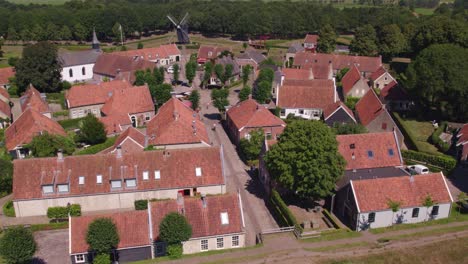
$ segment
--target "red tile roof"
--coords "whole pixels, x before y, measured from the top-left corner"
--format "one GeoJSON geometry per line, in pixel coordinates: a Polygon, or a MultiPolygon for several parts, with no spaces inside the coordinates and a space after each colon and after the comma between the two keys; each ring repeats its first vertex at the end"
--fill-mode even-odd
{"type": "Polygon", "coordinates": [[[314,79],[332,79],[333,77],[333,68],[331,64],[313,64],[311,65],[306,66],[308,67],[304,67],[304,69],[309,68],[311,68],[314,76],[314,79]]]}
{"type": "Polygon", "coordinates": [[[182,54],[175,44],[168,44],[166,45],[162,45],[158,47],[146,48],[142,49],[123,51],[119,52],[115,52],[112,54],[129,57],[133,58],[138,57],[145,60],[153,61],[163,59],[169,59],[169,56],[174,56],[182,54]]]}
{"type": "Polygon", "coordinates": [[[47,103],[41,96],[40,92],[35,88],[31,85],[29,87],[20,99],[20,103],[22,112],[24,112],[26,109],[31,108],[36,111],[43,113],[50,112],[49,107],[47,103]]]}
{"type": "Polygon", "coordinates": [[[351,67],[354,65],[358,66],[361,71],[366,72],[375,72],[382,64],[381,57],[376,57],[356,56],[336,54],[313,53],[309,52],[300,52],[296,54],[294,61],[294,65],[306,68],[308,65],[317,64],[327,65],[331,63],[334,70],[338,70],[351,67]]]}
{"type": "Polygon", "coordinates": [[[433,199],[434,204],[451,203],[453,200],[447,187],[443,174],[441,173],[435,173],[413,176],[413,182],[411,182],[411,176],[407,176],[383,178],[351,181],[354,191],[360,212],[364,212],[386,210],[390,210],[389,200],[401,203],[401,208],[416,207],[422,207],[424,199],[429,195],[433,199]]]}
{"type": "Polygon", "coordinates": [[[296,81],[285,81],[280,89],[279,88],[277,103],[279,107],[284,108],[319,108],[323,109],[336,102],[336,94],[333,80],[327,80],[322,79],[318,80],[296,81]]]}
{"type": "Polygon", "coordinates": [[[209,46],[201,45],[198,52],[198,60],[207,61],[205,60],[213,59],[217,58],[220,54],[222,52],[226,50],[231,52],[231,48],[225,47],[221,47],[209,46]],[[210,54],[211,51],[211,56],[210,54]]]}
{"type": "Polygon", "coordinates": [[[5,133],[6,147],[10,151],[16,148],[17,146],[29,143],[34,137],[43,132],[47,132],[50,134],[66,136],[66,133],[62,127],[58,123],[53,120],[30,108],[24,112],[6,129],[5,133]]]}
{"type": "Polygon", "coordinates": [[[76,196],[84,196],[102,194],[167,189],[178,189],[218,185],[225,185],[221,162],[221,149],[217,147],[202,147],[204,148],[181,149],[166,151],[148,151],[126,154],[119,158],[117,155],[103,154],[64,157],[63,161],[58,161],[56,157],[46,158],[37,158],[18,160],[14,160],[13,191],[14,200],[24,200],[76,196]],[[57,193],[44,196],[40,185],[59,183],[69,181],[70,189],[69,193],[57,193]],[[123,181],[121,190],[111,190],[110,180],[122,180],[136,177],[138,186],[131,188],[126,188],[123,181]],[[161,179],[154,179],[153,173],[159,169],[161,179]],[[143,180],[143,171],[149,171],[149,180],[143,180]],[[85,185],[79,185],[79,176],[85,176],[85,185]],[[96,183],[96,175],[102,175],[102,184],[96,183]],[[196,168],[201,168],[202,176],[195,176],[196,168]]]}
{"type": "Polygon", "coordinates": [[[5,88],[0,87],[0,96],[6,97],[4,98],[8,100],[10,97],[10,96],[8,92],[5,88]]]}
{"type": "MultiPolygon", "coordinates": [[[[132,73],[137,70],[152,69],[157,66],[155,63],[142,59],[135,59],[124,56],[114,54],[102,53],[98,58],[92,71],[97,74],[113,77],[117,77],[119,74],[131,72],[132,73]]],[[[131,78],[128,75],[127,78],[131,78]]]]}
{"type": "Polygon", "coordinates": [[[98,84],[89,84],[73,86],[66,92],[65,96],[67,100],[68,107],[71,108],[90,105],[103,104],[108,100],[114,91],[129,88],[133,86],[129,82],[122,80],[114,80],[107,82],[102,82],[98,84]]]}
{"type": "Polygon", "coordinates": [[[460,159],[464,161],[467,161],[468,159],[468,144],[465,143],[463,146],[462,151],[461,157],[460,159]]]}
{"type": "Polygon", "coordinates": [[[385,110],[381,102],[373,90],[374,89],[370,89],[358,102],[356,105],[356,112],[362,125],[366,126],[378,116],[385,110]]]}
{"type": "Polygon", "coordinates": [[[323,110],[324,119],[326,120],[330,118],[337,110],[341,108],[355,121],[356,121],[352,110],[347,107],[343,102],[339,101],[337,103],[331,104],[323,110]]]}
{"type": "Polygon", "coordinates": [[[374,81],[378,79],[380,77],[387,72],[383,66],[380,67],[374,72],[369,76],[369,79],[374,81]]]}
{"type": "Polygon", "coordinates": [[[9,83],[9,78],[14,77],[15,75],[15,71],[13,67],[9,67],[5,68],[0,68],[0,85],[5,85],[9,83]]]}
{"type": "Polygon", "coordinates": [[[7,116],[9,117],[7,118],[11,118],[11,109],[9,103],[5,102],[2,100],[0,100],[0,112],[7,116]]]}
{"type": "Polygon", "coordinates": [[[100,121],[104,124],[107,135],[112,135],[121,133],[125,128],[127,126],[131,126],[131,121],[129,116],[124,114],[115,113],[115,114],[110,115],[99,118],[100,121]]]}
{"type": "Polygon", "coordinates": [[[132,140],[133,141],[137,144],[141,146],[142,150],[145,146],[145,135],[137,129],[132,127],[129,127],[121,134],[119,136],[116,140],[113,146],[114,149],[121,145],[124,141],[128,140],[132,140]]]}
{"type": "Polygon", "coordinates": [[[394,132],[383,132],[381,133],[353,134],[347,135],[338,135],[337,137],[339,154],[340,153],[347,162],[346,170],[361,169],[402,166],[403,163],[398,143],[396,138],[394,132]],[[369,157],[369,151],[372,151],[372,157],[369,157]],[[390,149],[393,154],[391,156],[390,149]]]}
{"type": "Polygon", "coordinates": [[[170,100],[161,106],[158,112],[148,124],[147,127],[147,134],[150,139],[150,144],[157,145],[191,144],[192,143],[204,143],[209,144],[210,140],[209,141],[208,133],[204,124],[200,119],[199,115],[179,100],[175,98],[171,98],[170,100]]]}
{"type": "Polygon", "coordinates": [[[466,144],[468,145],[468,124],[464,124],[462,128],[461,128],[457,134],[457,139],[458,137],[457,144],[457,145],[466,144]]]}
{"type": "Polygon", "coordinates": [[[113,91],[112,96],[109,98],[101,109],[102,112],[106,115],[110,115],[119,114],[124,115],[148,112],[154,112],[154,105],[149,89],[147,85],[143,86],[137,86],[130,88],[126,89],[122,89],[113,91]]]}
{"type": "Polygon", "coordinates": [[[302,69],[290,68],[286,68],[282,70],[282,74],[284,75],[284,79],[287,80],[310,80],[314,79],[314,75],[312,69],[302,69]]]}
{"type": "Polygon", "coordinates": [[[343,94],[346,96],[351,90],[357,82],[361,79],[361,75],[359,70],[355,65],[353,66],[352,66],[350,70],[343,76],[342,80],[343,94]]]}
{"type": "Polygon", "coordinates": [[[230,108],[226,113],[228,117],[234,124],[237,130],[240,130],[245,127],[255,128],[266,127],[286,126],[285,122],[278,117],[273,114],[265,107],[259,104],[253,99],[248,99],[230,108]]]}
{"type": "Polygon", "coordinates": [[[381,98],[387,101],[390,100],[390,101],[394,100],[395,101],[404,100],[408,100],[408,95],[404,89],[394,80],[393,81],[389,83],[381,90],[380,95],[381,98]]]}
{"type": "Polygon", "coordinates": [[[304,43],[316,43],[318,42],[319,36],[315,34],[308,34],[305,36],[304,43]]]}
{"type": "Polygon", "coordinates": [[[149,227],[149,222],[147,209],[140,211],[129,211],[110,214],[98,215],[93,215],[77,217],[72,217],[70,224],[70,238],[71,254],[88,252],[89,246],[86,241],[87,230],[89,226],[95,219],[102,218],[110,218],[116,226],[120,240],[117,248],[120,249],[132,247],[146,246],[150,246],[149,227]]]}
{"type": "MultiPolygon", "coordinates": [[[[204,208],[201,198],[196,197],[184,198],[183,206],[185,216],[192,227],[192,238],[198,238],[210,236],[239,233],[243,232],[241,213],[241,208],[237,194],[225,194],[227,195],[209,196],[206,197],[206,208],[204,208]],[[223,225],[221,221],[221,213],[228,213],[228,224],[223,225]]],[[[156,240],[159,235],[159,226],[166,214],[173,212],[180,212],[179,209],[183,207],[178,205],[176,200],[168,200],[166,201],[151,202],[151,207],[153,232],[153,236],[156,240]]]]}

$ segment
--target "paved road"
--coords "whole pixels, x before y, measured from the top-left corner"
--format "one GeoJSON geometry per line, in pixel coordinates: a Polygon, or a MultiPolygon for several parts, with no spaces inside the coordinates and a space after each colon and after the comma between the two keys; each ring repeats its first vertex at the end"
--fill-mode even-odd
{"type": "Polygon", "coordinates": [[[69,248],[68,229],[59,230],[45,231],[35,232],[34,235],[38,248],[34,259],[32,264],[61,264],[70,263],[69,254],[68,256],[69,248]]]}

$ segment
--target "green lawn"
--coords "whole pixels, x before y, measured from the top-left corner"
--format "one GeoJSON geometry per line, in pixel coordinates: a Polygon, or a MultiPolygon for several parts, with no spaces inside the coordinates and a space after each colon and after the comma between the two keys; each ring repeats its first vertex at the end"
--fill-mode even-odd
{"type": "Polygon", "coordinates": [[[434,131],[434,127],[432,125],[429,121],[419,121],[407,119],[402,119],[406,127],[411,130],[411,132],[414,136],[417,146],[422,152],[438,155],[442,155],[435,146],[429,143],[430,137],[434,131]]]}
{"type": "Polygon", "coordinates": [[[322,232],[320,236],[318,237],[306,238],[298,241],[306,243],[311,243],[325,241],[329,241],[343,239],[358,237],[362,235],[360,232],[356,232],[344,229],[340,229],[338,230],[334,230],[326,232],[322,232]]]}
{"type": "Polygon", "coordinates": [[[39,4],[44,4],[59,5],[64,3],[70,0],[6,0],[9,2],[17,4],[32,4],[30,3],[39,4]]]}
{"type": "Polygon", "coordinates": [[[431,8],[416,8],[415,7],[414,12],[420,15],[432,15],[434,13],[435,9],[431,8]]]}
{"type": "Polygon", "coordinates": [[[2,49],[4,53],[4,54],[2,58],[0,58],[0,68],[9,67],[11,66],[8,63],[8,59],[12,57],[21,57],[22,52],[23,48],[22,46],[8,46],[4,45],[3,47],[2,45],[2,49]]]}
{"type": "Polygon", "coordinates": [[[315,252],[334,252],[339,251],[345,249],[353,248],[366,247],[372,245],[371,243],[367,242],[357,242],[353,243],[337,244],[335,245],[322,247],[314,248],[304,248],[304,250],[315,252]]]}

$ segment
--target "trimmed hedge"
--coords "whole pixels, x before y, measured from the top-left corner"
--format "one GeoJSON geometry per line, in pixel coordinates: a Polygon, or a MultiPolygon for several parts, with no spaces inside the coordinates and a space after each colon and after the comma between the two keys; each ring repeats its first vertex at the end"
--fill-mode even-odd
{"type": "Polygon", "coordinates": [[[83,150],[78,151],[76,154],[77,155],[86,155],[95,154],[100,152],[112,146],[115,142],[117,138],[118,137],[109,137],[111,138],[107,138],[105,142],[103,143],[91,146],[83,150]]]}
{"type": "Polygon", "coordinates": [[[146,210],[148,207],[148,200],[135,200],[134,202],[135,210],[146,210]]]}
{"type": "Polygon", "coordinates": [[[342,228],[340,226],[335,219],[328,210],[324,209],[323,208],[323,212],[322,210],[324,216],[331,222],[334,228],[338,229],[342,228]]]}
{"type": "Polygon", "coordinates": [[[76,216],[81,216],[81,206],[78,204],[73,204],[68,207],[68,206],[49,207],[47,211],[47,217],[51,219],[64,219],[68,218],[68,214],[73,217],[76,216]]]}
{"type": "Polygon", "coordinates": [[[279,220],[280,222],[279,224],[283,227],[296,226],[296,227],[300,226],[297,221],[295,217],[284,202],[279,194],[276,190],[272,190],[271,194],[270,201],[278,215],[279,220]]]}
{"type": "Polygon", "coordinates": [[[442,152],[447,152],[450,148],[451,144],[445,142],[440,139],[440,135],[445,131],[448,125],[448,123],[446,122],[442,122],[440,126],[435,130],[431,136],[431,142],[442,152]]]}
{"type": "Polygon", "coordinates": [[[405,142],[409,148],[414,149],[418,151],[422,151],[418,148],[418,146],[416,142],[415,137],[412,132],[410,128],[408,127],[400,116],[397,112],[391,112],[391,114],[393,117],[404,136],[405,140],[405,142]]]}
{"type": "Polygon", "coordinates": [[[450,172],[456,167],[457,162],[453,157],[444,155],[433,155],[421,152],[414,151],[410,150],[402,150],[401,152],[403,157],[409,159],[426,163],[442,168],[447,171],[450,172]]]}

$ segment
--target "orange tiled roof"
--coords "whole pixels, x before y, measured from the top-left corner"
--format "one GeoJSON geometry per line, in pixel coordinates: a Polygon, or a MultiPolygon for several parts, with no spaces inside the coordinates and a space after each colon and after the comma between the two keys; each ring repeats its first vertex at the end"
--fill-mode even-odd
{"type": "Polygon", "coordinates": [[[0,112],[4,113],[4,114],[10,118],[11,116],[11,109],[9,103],[5,102],[2,100],[0,100],[0,112]]]}
{"type": "Polygon", "coordinates": [[[8,67],[4,68],[0,68],[0,85],[4,85],[9,83],[9,78],[14,77],[15,75],[15,69],[12,67],[8,67]]]}
{"type": "Polygon", "coordinates": [[[319,36],[315,34],[307,34],[304,40],[304,43],[317,43],[319,38],[319,36]]]}
{"type": "Polygon", "coordinates": [[[276,116],[271,113],[267,108],[259,104],[253,99],[249,99],[239,103],[231,108],[226,112],[227,115],[232,121],[238,130],[239,130],[245,127],[267,127],[286,126],[285,122],[276,116]]]}
{"type": "Polygon", "coordinates": [[[335,89],[333,80],[319,79],[315,80],[285,81],[283,84],[278,93],[278,106],[282,108],[319,108],[324,109],[330,105],[335,103],[336,97],[335,89]]]}
{"type": "Polygon", "coordinates": [[[11,98],[10,97],[9,93],[8,92],[5,88],[0,87],[0,95],[6,98],[7,99],[11,98]]]}
{"type": "Polygon", "coordinates": [[[129,88],[133,86],[130,83],[124,80],[115,80],[107,82],[102,82],[98,84],[89,84],[73,86],[66,92],[65,96],[67,100],[69,109],[71,108],[90,105],[103,104],[111,97],[114,91],[129,88]]]}
{"type": "Polygon", "coordinates": [[[331,104],[323,110],[324,119],[327,120],[334,112],[340,108],[342,108],[354,121],[355,119],[355,118],[352,110],[347,107],[343,102],[339,101],[337,103],[331,104]]]}
{"type": "Polygon", "coordinates": [[[285,80],[310,80],[314,79],[314,75],[312,69],[302,69],[290,68],[286,68],[282,70],[282,71],[285,80]]]}
{"type": "Polygon", "coordinates": [[[376,80],[384,74],[386,73],[386,71],[384,67],[382,66],[380,67],[376,70],[376,71],[371,74],[371,76],[369,76],[369,79],[374,81],[376,80]]]}
{"type": "Polygon", "coordinates": [[[381,57],[374,57],[358,56],[335,54],[314,53],[308,52],[300,52],[296,54],[294,61],[294,65],[302,67],[307,67],[308,65],[317,64],[327,65],[331,63],[334,70],[338,70],[346,68],[350,68],[354,65],[358,66],[360,71],[369,72],[375,72],[382,64],[381,57]]]}
{"type": "Polygon", "coordinates": [[[378,116],[385,110],[381,102],[378,98],[373,89],[370,89],[358,102],[356,105],[356,112],[362,125],[366,126],[378,116]]]}
{"type": "Polygon", "coordinates": [[[154,105],[148,86],[144,85],[145,86],[137,86],[125,89],[122,89],[113,91],[112,95],[105,103],[101,110],[105,115],[123,114],[124,115],[147,112],[154,112],[154,105]]]}
{"type": "Polygon", "coordinates": [[[343,94],[345,97],[351,90],[356,83],[361,79],[361,75],[359,70],[355,65],[343,76],[342,80],[343,94]]]}
{"type": "Polygon", "coordinates": [[[47,102],[45,102],[41,96],[40,92],[32,85],[29,86],[29,87],[20,99],[20,103],[22,112],[29,108],[33,108],[32,109],[41,113],[45,113],[50,111],[47,102]]]}
{"type": "Polygon", "coordinates": [[[141,49],[124,51],[118,52],[114,52],[113,54],[129,57],[133,58],[138,57],[145,60],[151,60],[151,61],[165,58],[169,58],[169,56],[180,55],[181,53],[180,51],[175,44],[169,44],[165,45],[162,45],[158,47],[147,48],[141,49]]]}

